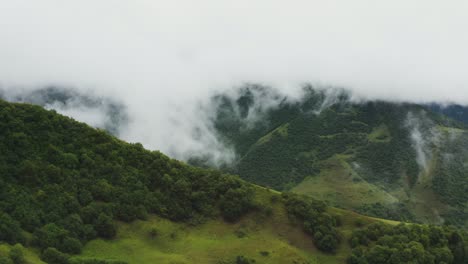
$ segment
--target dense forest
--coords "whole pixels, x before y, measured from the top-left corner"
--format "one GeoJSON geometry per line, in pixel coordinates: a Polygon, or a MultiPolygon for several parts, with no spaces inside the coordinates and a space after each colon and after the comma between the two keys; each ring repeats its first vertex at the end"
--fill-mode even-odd
{"type": "MultiPolygon", "coordinates": [[[[125,264],[120,260],[71,257],[79,256],[85,244],[98,238],[106,240],[113,239],[117,233],[116,221],[128,223],[138,220],[145,221],[152,215],[192,226],[196,226],[213,219],[233,224],[254,211],[267,218],[280,211],[270,207],[284,208],[289,220],[289,225],[298,227],[309,236],[318,250],[331,256],[343,254],[343,248],[352,247],[352,254],[346,256],[348,263],[463,263],[467,257],[467,233],[452,227],[402,224],[390,225],[369,218],[364,222],[356,219],[351,231],[349,222],[354,218],[344,218],[322,202],[309,197],[292,193],[279,194],[248,183],[237,177],[216,170],[193,167],[172,159],[156,151],[145,150],[141,144],[126,143],[107,133],[40,107],[28,104],[16,104],[0,101],[0,241],[11,245],[7,255],[0,252],[0,264],[25,264],[25,248],[32,248],[38,250],[41,260],[53,264],[125,264]],[[255,198],[260,189],[268,193],[268,201],[259,203],[255,198]]],[[[226,263],[255,263],[254,259],[244,256],[240,251],[238,256],[226,263]]],[[[149,236],[158,236],[158,230],[151,230],[149,236]]],[[[268,256],[269,252],[261,251],[263,257],[268,256]]],[[[245,236],[239,230],[238,237],[245,236]]]]}
{"type": "Polygon", "coordinates": [[[433,104],[428,104],[427,107],[433,111],[447,116],[454,119],[464,123],[468,124],[468,107],[463,105],[453,104],[443,105],[435,103],[431,103],[433,104]]]}
{"type": "Polygon", "coordinates": [[[228,221],[234,221],[252,208],[253,188],[236,177],[213,170],[205,170],[185,165],[158,152],[145,150],[140,144],[131,144],[125,143],[106,133],[37,106],[25,104],[11,104],[0,100],[0,240],[10,243],[19,243],[40,248],[45,261],[52,263],[65,263],[66,254],[79,254],[84,243],[97,237],[112,238],[116,233],[113,219],[128,222],[138,219],[145,219],[148,214],[156,214],[174,221],[188,221],[196,224],[208,217],[222,216],[228,221]]]}
{"type": "Polygon", "coordinates": [[[0,87],[0,99],[13,102],[29,103],[55,109],[62,111],[79,111],[84,109],[94,115],[103,117],[102,124],[94,124],[116,136],[118,136],[123,128],[128,125],[129,118],[126,106],[118,100],[110,97],[104,97],[93,93],[89,91],[85,93],[75,89],[58,86],[48,86],[30,91],[20,89],[7,91],[0,87]]]}
{"type": "Polygon", "coordinates": [[[442,263],[468,263],[466,248],[463,243],[462,234],[453,228],[445,226],[429,226],[406,224],[402,224],[395,226],[386,225],[382,223],[375,223],[363,229],[357,230],[353,232],[350,242],[353,249],[352,254],[348,261],[349,264],[357,264],[374,263],[372,264],[389,263],[395,264],[404,263],[419,263],[423,264],[442,263]]]}
{"type": "MultiPolygon", "coordinates": [[[[291,99],[268,87],[257,85],[248,85],[239,89],[237,94],[220,94],[212,97],[212,104],[218,109],[214,124],[220,137],[228,146],[232,145],[239,157],[235,163],[226,166],[223,170],[238,174],[248,181],[282,191],[291,191],[306,194],[319,199],[324,199],[332,205],[379,217],[439,224],[443,222],[459,225],[467,225],[466,212],[468,172],[464,162],[468,157],[468,134],[467,125],[447,117],[425,105],[363,100],[355,100],[346,90],[334,89],[320,89],[306,85],[300,98],[291,99]],[[420,201],[428,199],[434,202],[436,212],[420,201]],[[349,185],[349,189],[337,190],[338,185],[349,185]],[[359,200],[355,200],[356,193],[363,193],[359,200]],[[321,194],[315,190],[330,190],[321,194]]],[[[192,164],[203,165],[203,157],[191,159],[192,164]]]]}
{"type": "MultiPolygon", "coordinates": [[[[467,168],[463,162],[468,156],[468,152],[464,150],[468,143],[465,131],[467,125],[454,120],[464,121],[465,107],[456,105],[394,103],[381,101],[355,100],[346,90],[317,88],[306,84],[300,98],[290,98],[271,88],[248,83],[235,93],[219,93],[212,98],[211,105],[205,108],[216,113],[213,124],[219,139],[228,147],[232,147],[238,158],[235,162],[216,167],[254,183],[276,189],[302,193],[326,201],[332,205],[383,218],[432,223],[444,222],[461,226],[467,225],[468,211],[465,207],[466,200],[467,168]],[[337,183],[330,182],[324,189],[323,182],[338,175],[349,175],[348,179],[337,180],[340,184],[349,185],[351,190],[338,190],[338,197],[326,190],[319,194],[314,189],[333,190],[337,183]],[[419,201],[428,197],[437,203],[436,214],[419,201]],[[351,198],[358,192],[371,193],[360,199],[351,198]]],[[[83,107],[91,111],[101,109],[106,121],[102,127],[112,134],[118,136],[120,130],[127,125],[128,118],[125,106],[112,98],[86,95],[73,90],[60,87],[47,87],[30,92],[4,93],[0,90],[0,96],[11,100],[32,103],[63,110],[83,107]]],[[[188,163],[206,168],[213,166],[210,157],[193,155],[188,163]]]]}

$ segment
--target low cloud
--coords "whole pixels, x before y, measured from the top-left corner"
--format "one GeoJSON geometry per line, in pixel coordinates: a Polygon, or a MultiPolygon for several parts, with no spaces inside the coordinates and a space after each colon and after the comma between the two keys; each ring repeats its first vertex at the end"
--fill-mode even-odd
{"type": "MultiPolygon", "coordinates": [[[[186,0],[162,1],[136,0],[132,1],[90,0],[67,2],[56,0],[17,0],[1,2],[0,7],[0,85],[5,91],[16,92],[20,89],[29,92],[49,86],[72,87],[81,94],[99,98],[111,98],[125,106],[128,119],[118,134],[125,140],[142,142],[148,148],[160,150],[178,158],[185,159],[188,152],[210,153],[217,162],[231,159],[234,155],[220,140],[207,120],[213,117],[208,107],[210,95],[232,89],[246,83],[258,83],[272,87],[291,98],[297,98],[302,83],[349,88],[360,98],[419,102],[448,101],[464,104],[468,103],[468,51],[467,16],[468,2],[456,0],[449,3],[429,0],[378,2],[369,0],[345,1],[294,1],[241,0],[232,2],[205,0],[195,2],[186,0]]],[[[67,105],[53,104],[47,106],[95,125],[108,122],[99,109],[81,109],[78,104],[71,103],[67,105]]],[[[255,120],[268,104],[262,104],[247,114],[255,120]]],[[[275,103],[276,98],[264,98],[275,103]]]]}
{"type": "Polygon", "coordinates": [[[416,154],[416,160],[421,169],[426,172],[429,170],[429,164],[433,156],[432,153],[434,146],[440,143],[441,135],[431,120],[427,117],[425,112],[423,111],[418,113],[408,112],[405,122],[405,125],[408,129],[410,134],[409,135],[414,149],[416,154]]]}
{"type": "Polygon", "coordinates": [[[129,119],[126,106],[117,99],[110,96],[103,96],[90,92],[81,92],[73,88],[55,87],[48,87],[29,90],[21,89],[2,89],[0,86],[0,98],[14,102],[25,102],[40,105],[47,109],[53,109],[62,114],[69,116],[98,128],[104,129],[117,136],[124,130],[128,128],[129,119]]]}

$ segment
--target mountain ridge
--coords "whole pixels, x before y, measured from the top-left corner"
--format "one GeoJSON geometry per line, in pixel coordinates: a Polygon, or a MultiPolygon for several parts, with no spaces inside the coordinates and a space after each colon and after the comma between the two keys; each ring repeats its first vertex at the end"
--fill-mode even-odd
{"type": "Polygon", "coordinates": [[[406,224],[371,218],[347,211],[329,207],[323,202],[293,193],[280,193],[250,184],[236,177],[217,171],[191,167],[155,151],[145,150],[141,144],[126,143],[106,133],[37,106],[0,101],[0,198],[0,250],[0,261],[7,263],[13,261],[60,264],[151,263],[155,261],[162,263],[253,263],[257,261],[261,263],[382,263],[378,259],[393,259],[398,262],[422,260],[426,263],[460,263],[465,259],[467,233],[452,227],[406,224]],[[416,252],[409,255],[400,252],[416,252]]]}
{"type": "Polygon", "coordinates": [[[344,90],[339,89],[332,92],[307,86],[300,100],[277,99],[278,105],[262,112],[254,112],[262,108],[256,105],[264,99],[257,99],[267,93],[276,93],[267,87],[253,85],[240,89],[237,97],[219,95],[213,98],[213,104],[218,106],[218,115],[214,123],[220,138],[235,148],[240,157],[234,165],[227,169],[249,181],[276,189],[298,191],[329,202],[333,205],[380,217],[434,223],[445,222],[461,225],[466,225],[466,217],[452,215],[465,211],[463,188],[467,183],[463,176],[464,166],[446,157],[455,155],[462,159],[468,157],[461,146],[466,146],[466,124],[449,118],[423,105],[408,103],[395,103],[380,101],[356,101],[344,90]],[[246,128],[242,124],[249,121],[248,114],[240,115],[240,108],[245,113],[262,116],[256,118],[261,121],[246,128]],[[361,204],[349,205],[355,198],[363,200],[361,204]],[[334,192],[343,185],[350,187],[340,193],[334,192]],[[462,169],[459,173],[447,173],[455,168],[462,169]],[[327,179],[342,179],[331,184],[327,179]],[[426,200],[435,206],[435,210],[426,204],[426,200]],[[356,197],[361,193],[361,198],[356,197]]]}

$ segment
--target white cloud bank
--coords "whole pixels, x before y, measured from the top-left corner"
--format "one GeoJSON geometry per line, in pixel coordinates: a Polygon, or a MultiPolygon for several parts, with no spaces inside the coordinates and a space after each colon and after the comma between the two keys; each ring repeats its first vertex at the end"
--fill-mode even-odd
{"type": "MultiPolygon", "coordinates": [[[[4,89],[31,88],[49,84],[69,86],[119,98],[126,104],[134,125],[123,135],[124,139],[143,142],[147,147],[156,148],[173,153],[183,153],[189,145],[193,151],[204,151],[205,145],[193,141],[189,131],[200,119],[193,110],[197,99],[206,97],[209,92],[216,89],[225,89],[246,81],[269,84],[286,93],[294,91],[301,82],[315,82],[347,87],[364,97],[394,100],[468,102],[468,2],[460,0],[445,1],[425,0],[401,1],[346,0],[312,1],[239,0],[235,1],[203,0],[196,1],[186,0],[86,0],[74,1],[52,0],[0,0],[0,84],[4,89]]],[[[210,128],[205,126],[201,133],[210,134],[210,128]]],[[[218,147],[215,139],[210,144],[218,147]]]]}

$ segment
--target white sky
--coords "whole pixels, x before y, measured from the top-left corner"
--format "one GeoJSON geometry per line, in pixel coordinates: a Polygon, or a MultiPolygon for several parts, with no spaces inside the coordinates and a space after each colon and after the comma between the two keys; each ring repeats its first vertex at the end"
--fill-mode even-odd
{"type": "Polygon", "coordinates": [[[468,1],[458,0],[395,0],[391,1],[355,0],[298,1],[250,0],[225,1],[221,0],[126,0],[83,0],[77,1],[55,0],[0,0],[0,85],[7,89],[53,84],[66,85],[119,97],[129,105],[140,131],[129,132],[127,138],[141,141],[152,147],[166,149],[162,143],[172,136],[155,131],[169,125],[167,116],[171,115],[172,122],[187,124],[194,121],[184,119],[179,115],[189,115],[188,105],[196,98],[202,98],[215,89],[225,89],[243,82],[259,82],[272,85],[286,93],[291,92],[302,82],[313,82],[347,87],[366,97],[394,100],[427,101],[432,100],[468,103],[468,1]]]}

